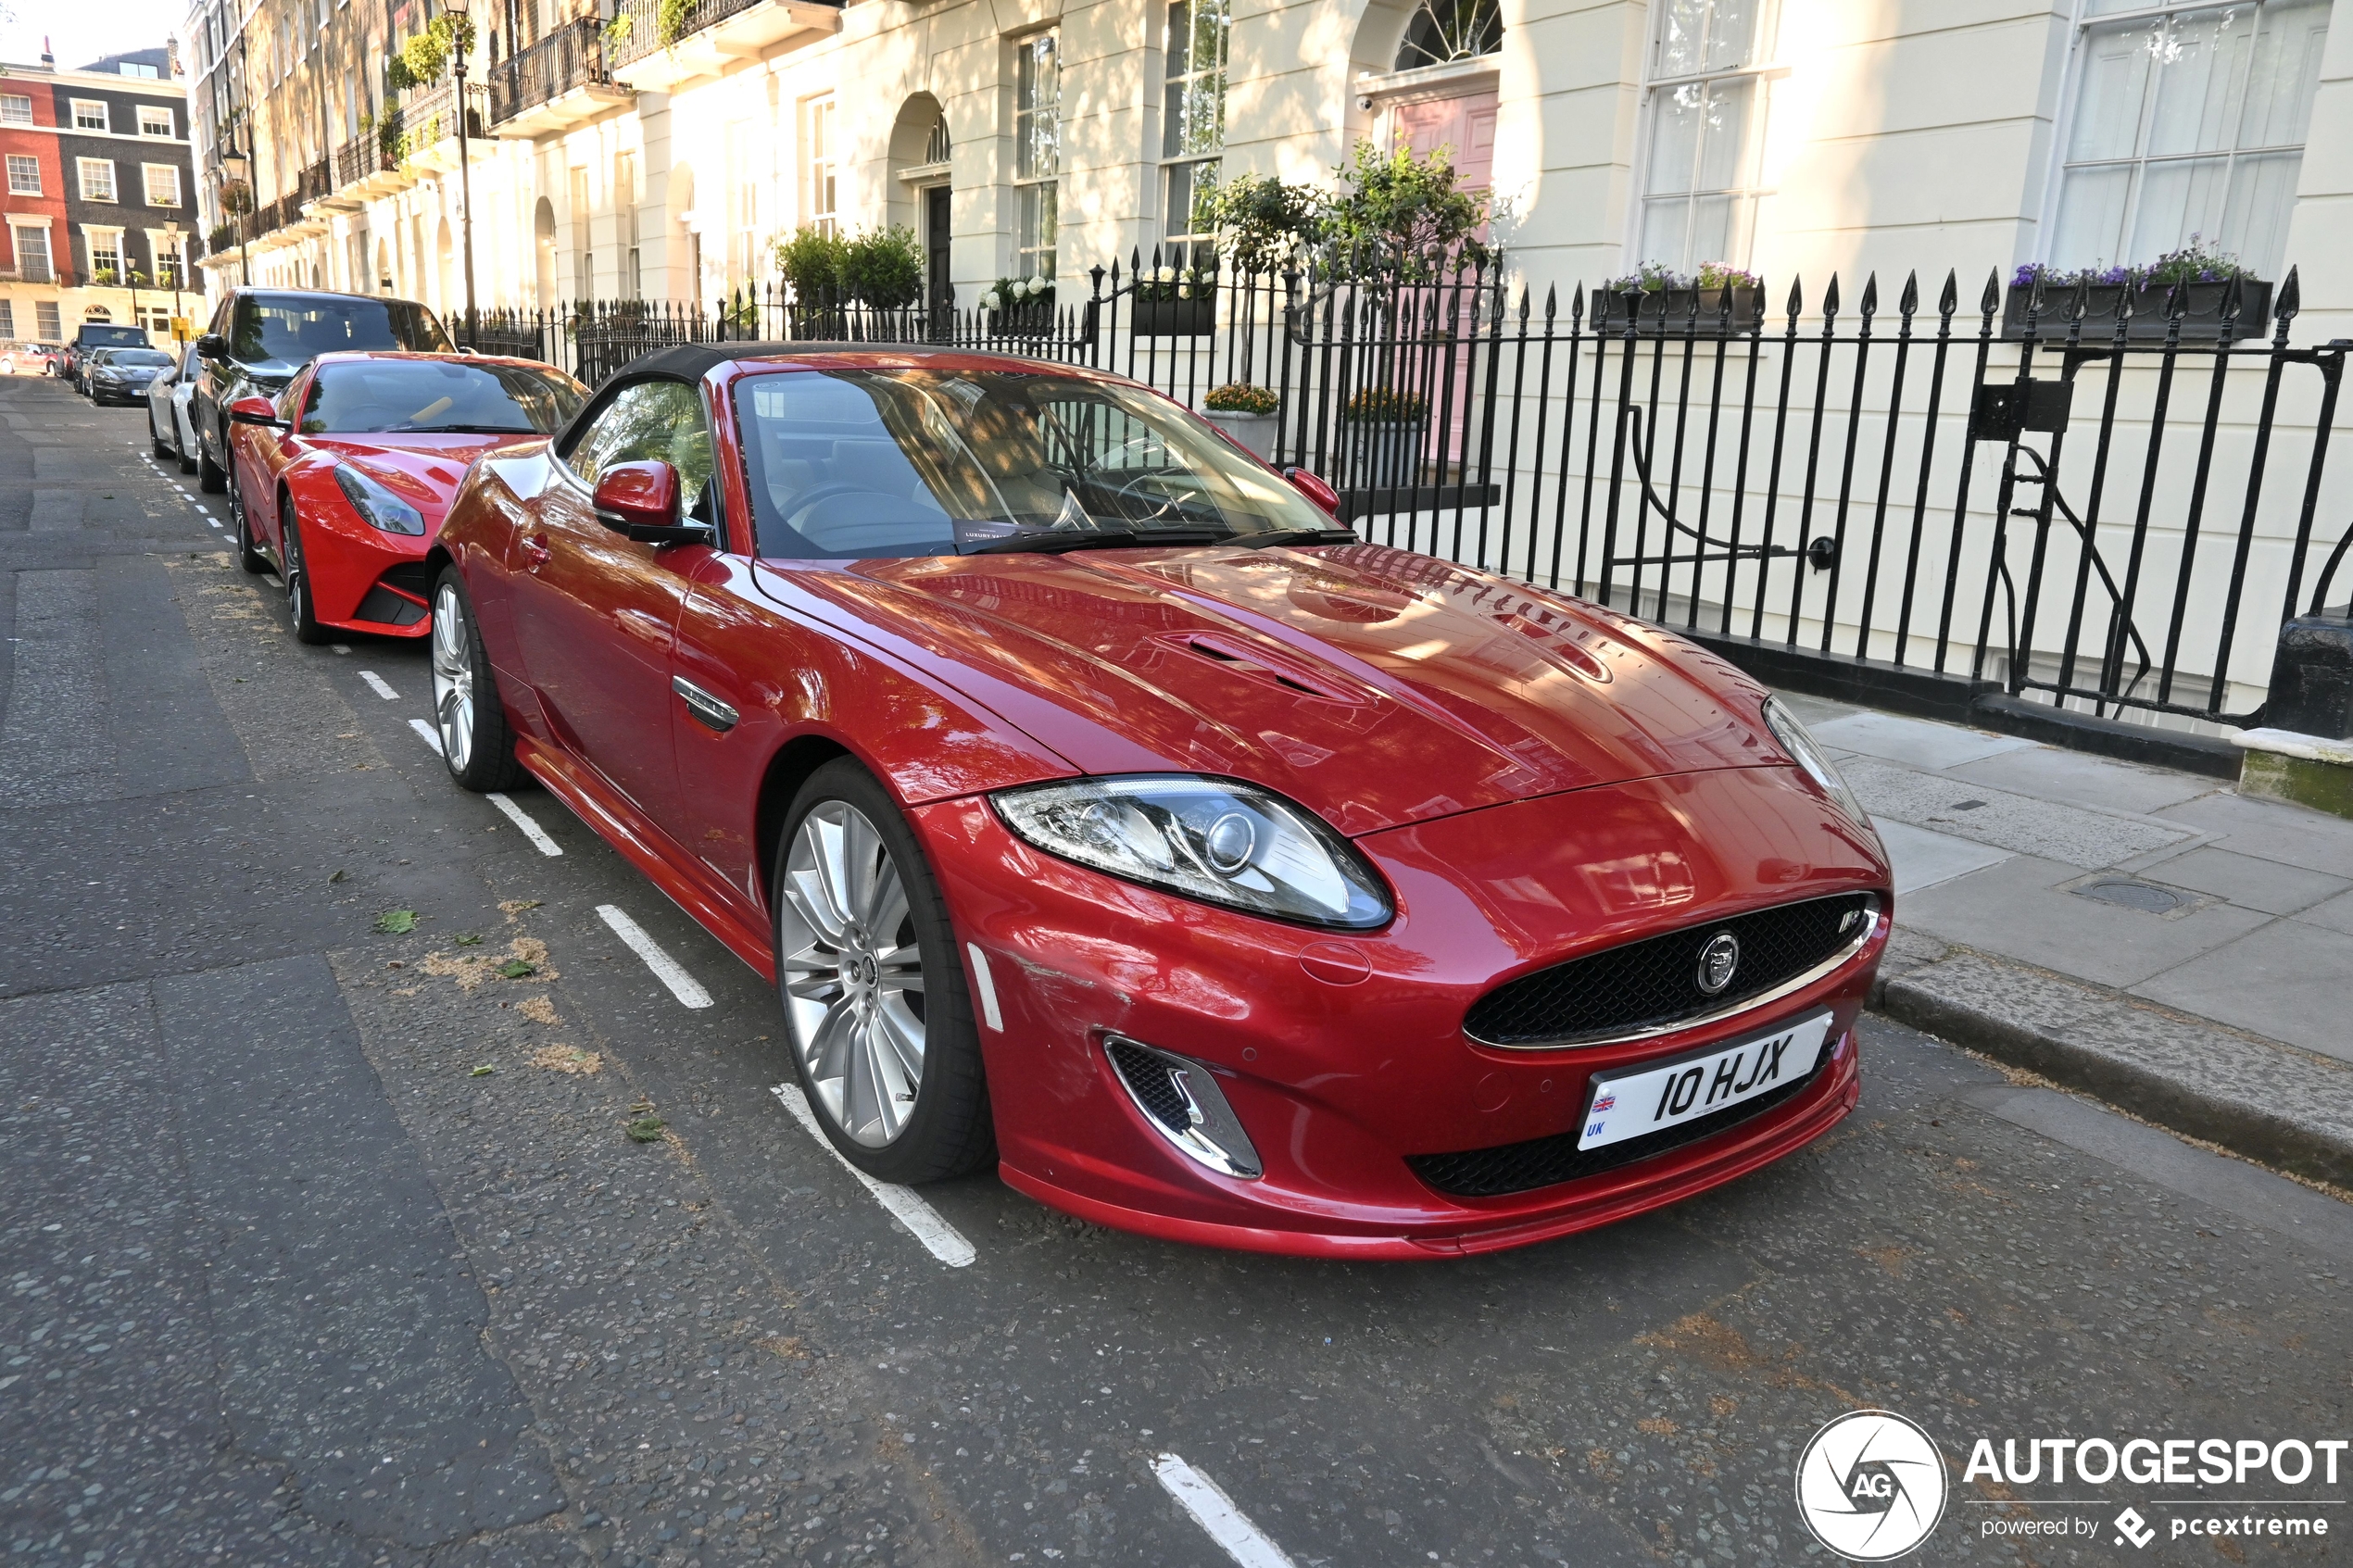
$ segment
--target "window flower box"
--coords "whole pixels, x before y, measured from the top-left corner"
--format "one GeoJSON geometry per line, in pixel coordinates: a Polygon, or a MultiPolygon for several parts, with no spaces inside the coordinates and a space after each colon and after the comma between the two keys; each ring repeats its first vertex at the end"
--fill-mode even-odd
{"type": "MultiPolygon", "coordinates": [[[[1632,295],[1633,324],[1639,332],[1674,336],[1687,332],[1701,337],[1744,335],[1758,328],[1764,318],[1765,301],[1762,285],[1736,285],[1729,287],[1672,286],[1632,295]],[[1729,295],[1730,316],[1725,314],[1729,295]]],[[[1627,328],[1629,294],[1604,290],[1596,323],[1597,330],[1623,332],[1627,328]]]]}
{"type": "Polygon", "coordinates": [[[1189,297],[1148,298],[1140,293],[1132,302],[1132,333],[1137,336],[1179,336],[1201,337],[1212,335],[1215,327],[1216,301],[1214,293],[1189,297]]]}
{"type": "MultiPolygon", "coordinates": [[[[2226,280],[2185,283],[2180,342],[2207,345],[2220,340],[2226,280]]],[[[2162,344],[2170,329],[2168,285],[2152,282],[2133,292],[2133,315],[2127,331],[2128,344],[2162,344]]],[[[2081,341],[2095,345],[2113,341],[2118,306],[2131,283],[2093,283],[2088,289],[2081,341]]],[[[2263,337],[2271,313],[2273,283],[2244,277],[2239,280],[2240,308],[2232,341],[2242,343],[2263,337]]],[[[2076,289],[2071,283],[2045,283],[2034,331],[2039,344],[2065,339],[2070,330],[2076,289]]],[[[2008,342],[2024,337],[2031,286],[2013,282],[2007,286],[1999,336],[2008,342]]]]}

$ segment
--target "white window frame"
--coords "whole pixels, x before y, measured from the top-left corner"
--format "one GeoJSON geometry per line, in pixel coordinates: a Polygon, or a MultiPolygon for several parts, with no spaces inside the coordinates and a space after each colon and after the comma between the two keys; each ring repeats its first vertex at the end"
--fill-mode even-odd
{"type": "Polygon", "coordinates": [[[55,250],[46,219],[35,223],[19,219],[12,219],[9,223],[13,258],[21,281],[28,282],[55,282],[57,277],[55,250]],[[24,237],[27,233],[37,234],[46,276],[35,278],[25,275],[24,237]]]}
{"type": "Polygon", "coordinates": [[[29,94],[0,94],[0,124],[30,126],[36,123],[32,109],[32,100],[29,94]],[[20,113],[17,106],[21,106],[20,113]]]}
{"type": "Polygon", "coordinates": [[[35,155],[7,154],[6,158],[7,190],[10,195],[40,196],[44,194],[40,159],[35,155]],[[29,169],[30,183],[20,183],[19,177],[29,169]]]}
{"type": "Polygon", "coordinates": [[[78,157],[76,161],[77,186],[81,199],[85,202],[119,203],[120,198],[117,167],[112,159],[78,157]],[[104,194],[94,194],[92,171],[99,169],[104,169],[104,194]]]}
{"type": "Polygon", "coordinates": [[[1232,0],[1169,0],[1161,7],[1165,26],[1164,40],[1162,158],[1158,186],[1164,263],[1175,267],[1207,267],[1214,261],[1214,235],[1192,226],[1205,174],[1212,182],[1222,161],[1232,21],[1232,0]],[[1214,127],[1185,144],[1183,107],[1203,92],[1214,102],[1214,127]],[[1191,47],[1199,35],[1198,12],[1214,7],[1222,24],[1216,29],[1216,58],[1205,67],[1191,47]],[[1180,24],[1189,31],[1180,57],[1176,30],[1180,24]],[[1183,182],[1186,212],[1176,211],[1179,181],[1183,182]],[[1181,56],[1187,68],[1180,72],[1173,69],[1181,56]]]}
{"type": "MultiPolygon", "coordinates": [[[[2072,164],[2069,150],[2082,94],[2087,59],[2084,49],[2093,29],[2145,22],[2192,12],[2232,8],[2228,0],[2159,0],[2133,8],[2096,15],[2090,14],[2087,0],[2075,0],[2060,110],[2056,120],[2050,161],[2031,257],[2023,259],[2050,262],[2057,234],[2068,171],[2072,164]]],[[[2211,153],[2150,156],[2138,153],[2124,159],[2085,159],[2081,166],[2127,164],[2144,172],[2151,164],[2215,156],[2211,153]]],[[[2120,243],[2129,246],[2143,181],[2135,177],[2120,243]]],[[[2251,147],[2232,146],[2226,154],[2233,167],[2242,154],[2284,152],[2290,144],[2280,144],[2251,147]]],[[[2157,259],[2154,256],[2108,257],[2107,265],[2140,264],[2157,259]]],[[[2301,158],[2311,147],[2309,105],[2305,140],[2293,145],[2301,158]]],[[[2269,0],[2252,0],[2259,14],[2271,7],[2269,0]]],[[[2291,214],[2296,197],[2290,189],[2291,214]]]]}
{"type": "Polygon", "coordinates": [[[188,276],[187,247],[190,235],[184,232],[175,236],[163,230],[145,230],[151,258],[151,275],[157,288],[175,287],[171,273],[177,271],[179,279],[177,288],[189,288],[188,276]]]}
{"type": "Polygon", "coordinates": [[[837,96],[827,94],[804,100],[803,126],[802,194],[806,223],[830,235],[838,231],[840,220],[838,138],[840,122],[837,96]]]}
{"type": "Polygon", "coordinates": [[[1016,52],[1013,130],[1014,144],[1014,274],[1020,277],[1043,276],[1051,282],[1058,266],[1060,150],[1061,144],[1059,29],[1049,28],[1012,40],[1016,52]],[[1036,81],[1034,62],[1041,44],[1052,56],[1054,91],[1051,101],[1039,97],[1025,106],[1023,99],[1025,86],[1036,81]],[[1043,141],[1045,157],[1033,157],[1033,130],[1041,117],[1051,117],[1052,127],[1043,141]]]}
{"type": "Polygon", "coordinates": [[[180,171],[177,166],[169,164],[143,164],[141,191],[145,205],[152,207],[178,208],[183,205],[183,194],[180,181],[180,171]],[[170,200],[157,200],[155,190],[155,181],[158,175],[170,176],[170,200]]]}
{"type": "Polygon", "coordinates": [[[75,99],[70,101],[71,129],[78,132],[95,132],[111,133],[109,106],[104,100],[90,100],[75,99]],[[94,111],[96,123],[90,125],[83,124],[84,111],[94,111]]]}
{"type": "MultiPolygon", "coordinates": [[[[1744,135],[1747,182],[1721,188],[1736,203],[1727,256],[1687,257],[1692,269],[1705,261],[1721,261],[1737,267],[1749,268],[1754,255],[1758,213],[1764,202],[1778,193],[1763,179],[1763,157],[1770,127],[1772,85],[1789,76],[1789,68],[1780,59],[1780,0],[1758,0],[1757,36],[1761,42],[1749,64],[1713,70],[1667,74],[1658,69],[1664,51],[1667,6],[1654,4],[1644,55],[1634,174],[1631,181],[1621,271],[1631,272],[1639,263],[1668,259],[1641,255],[1655,137],[1656,102],[1658,94],[1745,80],[1753,82],[1744,135]]],[[[1687,202],[1710,193],[1684,192],[1687,202]]]]}
{"type": "Polygon", "coordinates": [[[113,284],[97,286],[126,286],[126,277],[132,265],[127,252],[127,231],[117,228],[83,225],[86,250],[90,259],[90,282],[96,284],[100,271],[111,270],[116,275],[113,284]],[[116,259],[113,269],[107,269],[99,259],[101,241],[104,236],[112,236],[112,253],[116,259]]]}
{"type": "Polygon", "coordinates": [[[176,118],[170,107],[141,105],[137,109],[139,134],[144,137],[177,140],[176,118]],[[159,119],[161,130],[150,129],[150,119],[159,119]]]}
{"type": "Polygon", "coordinates": [[[35,340],[45,343],[60,343],[64,340],[62,311],[58,300],[41,300],[35,302],[35,340]]]}

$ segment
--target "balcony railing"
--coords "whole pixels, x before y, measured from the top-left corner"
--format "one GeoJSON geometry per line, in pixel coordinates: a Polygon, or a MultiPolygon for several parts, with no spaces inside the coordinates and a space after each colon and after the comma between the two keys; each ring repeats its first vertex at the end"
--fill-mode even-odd
{"type": "MultiPolygon", "coordinates": [[[[748,12],[781,9],[774,0],[694,0],[681,9],[663,5],[663,0],[617,0],[616,14],[607,35],[611,41],[608,63],[615,72],[748,12]],[[664,30],[661,13],[671,10],[671,28],[664,30]]],[[[817,0],[798,9],[839,11],[842,0],[817,0]]],[[[798,31],[802,24],[785,21],[777,31],[785,32],[798,31]]]]}
{"type": "MultiPolygon", "coordinates": [[[[385,116],[377,132],[384,155],[394,166],[457,133],[455,84],[446,82],[416,95],[385,116]]],[[[484,87],[481,83],[466,83],[468,112],[466,130],[470,137],[483,137],[486,132],[484,87]]]]}
{"type": "Polygon", "coordinates": [[[331,159],[323,157],[299,171],[294,198],[298,205],[318,201],[331,194],[333,185],[331,159]]]}
{"type": "Polygon", "coordinates": [[[489,123],[496,127],[527,111],[581,87],[611,85],[600,21],[593,16],[575,19],[492,69],[487,85],[489,123]]]}
{"type": "Polygon", "coordinates": [[[337,188],[348,186],[380,173],[387,172],[396,167],[396,160],[386,152],[383,137],[371,130],[338,147],[334,156],[334,178],[337,188]]]}

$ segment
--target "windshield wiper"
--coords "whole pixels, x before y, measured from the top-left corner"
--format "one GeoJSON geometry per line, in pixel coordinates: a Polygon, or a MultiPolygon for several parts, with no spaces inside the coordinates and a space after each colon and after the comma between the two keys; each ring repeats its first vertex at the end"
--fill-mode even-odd
{"type": "Polygon", "coordinates": [[[1028,532],[968,546],[960,553],[970,555],[991,553],[1060,553],[1094,548],[1162,545],[1191,545],[1231,542],[1234,536],[1226,529],[1190,529],[1116,530],[1051,530],[1028,532]]]}
{"type": "Polygon", "coordinates": [[[1350,530],[1342,528],[1299,528],[1239,533],[1233,536],[1231,543],[1251,548],[1313,544],[1346,544],[1362,543],[1361,537],[1350,530]]]}
{"type": "Polygon", "coordinates": [[[388,427],[381,433],[491,433],[495,434],[522,433],[536,434],[545,433],[531,426],[454,423],[425,425],[406,424],[388,427]]]}

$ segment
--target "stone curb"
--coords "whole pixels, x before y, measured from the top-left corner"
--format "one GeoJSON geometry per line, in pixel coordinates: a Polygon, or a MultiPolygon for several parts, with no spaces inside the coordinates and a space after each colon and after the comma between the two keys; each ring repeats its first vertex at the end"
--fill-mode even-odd
{"type": "Polygon", "coordinates": [[[1927,941],[1900,930],[1870,997],[1870,1008],[1896,1021],[2104,1099],[2143,1119],[2285,1171],[2353,1188],[2353,1067],[2031,966],[1927,941]]]}

